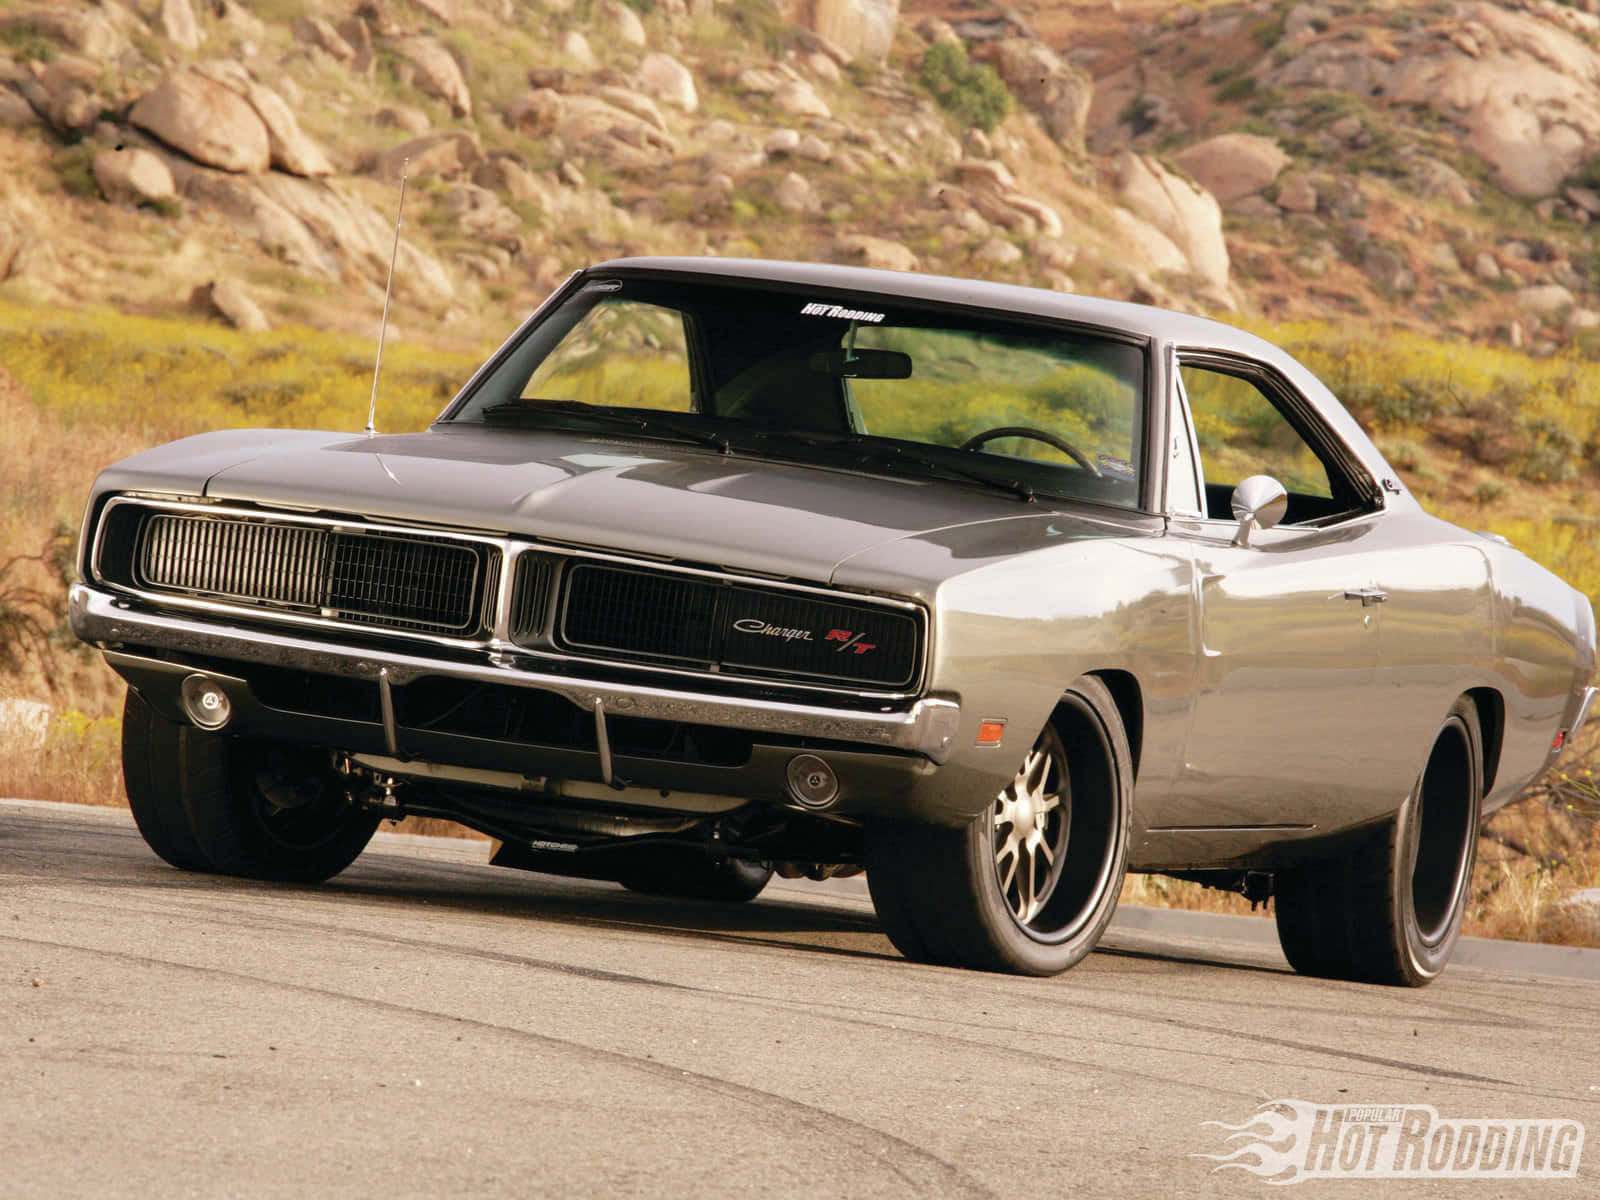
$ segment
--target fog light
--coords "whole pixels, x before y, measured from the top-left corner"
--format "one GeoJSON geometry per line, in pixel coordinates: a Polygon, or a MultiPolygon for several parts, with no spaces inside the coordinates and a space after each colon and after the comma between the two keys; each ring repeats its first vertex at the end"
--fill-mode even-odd
{"type": "Polygon", "coordinates": [[[822,809],[832,804],[838,795],[838,780],[832,768],[817,755],[803,754],[792,758],[787,768],[787,779],[789,790],[796,801],[807,808],[822,809]]]}
{"type": "Polygon", "coordinates": [[[181,695],[185,711],[191,721],[198,727],[209,730],[221,729],[231,719],[231,703],[227,695],[216,682],[200,674],[195,674],[186,678],[182,684],[181,695]]]}

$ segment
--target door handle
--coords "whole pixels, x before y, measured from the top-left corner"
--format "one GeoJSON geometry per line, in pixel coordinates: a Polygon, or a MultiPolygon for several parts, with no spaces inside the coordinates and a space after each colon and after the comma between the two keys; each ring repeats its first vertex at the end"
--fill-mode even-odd
{"type": "Polygon", "coordinates": [[[1343,594],[1343,598],[1347,600],[1359,600],[1363,608],[1387,602],[1388,596],[1386,592],[1377,588],[1358,588],[1356,589],[1347,589],[1343,594]]]}

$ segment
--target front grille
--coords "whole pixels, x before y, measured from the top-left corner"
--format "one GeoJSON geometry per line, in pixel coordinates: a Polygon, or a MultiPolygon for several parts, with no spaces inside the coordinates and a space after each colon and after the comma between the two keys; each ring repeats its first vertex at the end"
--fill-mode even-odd
{"type": "Polygon", "coordinates": [[[415,626],[437,626],[463,632],[476,624],[479,559],[470,547],[389,536],[351,535],[337,532],[330,535],[330,558],[326,607],[352,619],[415,626]]]}
{"type": "Polygon", "coordinates": [[[716,583],[695,578],[585,565],[569,570],[563,636],[569,647],[710,662],[713,658],[712,619],[719,587],[716,583]]]}
{"type": "Polygon", "coordinates": [[[132,562],[135,587],[211,600],[279,609],[385,628],[467,636],[483,630],[498,568],[498,552],[489,547],[423,535],[354,531],[224,516],[153,513],[143,521],[132,562]]]}
{"type": "Polygon", "coordinates": [[[722,662],[727,668],[762,673],[797,673],[883,686],[904,687],[912,682],[917,671],[918,623],[905,611],[865,605],[836,603],[804,595],[738,586],[731,589],[722,662]]]}
{"type": "Polygon", "coordinates": [[[875,690],[897,690],[914,684],[920,667],[921,627],[915,616],[900,608],[825,598],[805,593],[642,569],[582,564],[567,570],[556,636],[563,648],[610,657],[651,661],[738,676],[851,683],[875,690]]]}

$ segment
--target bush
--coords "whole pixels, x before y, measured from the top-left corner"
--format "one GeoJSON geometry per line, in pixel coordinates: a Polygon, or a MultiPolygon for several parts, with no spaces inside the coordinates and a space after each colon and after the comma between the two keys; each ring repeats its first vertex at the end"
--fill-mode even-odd
{"type": "Polygon", "coordinates": [[[964,45],[952,42],[940,42],[929,48],[918,67],[918,80],[941,106],[966,125],[991,133],[1013,109],[1013,98],[998,74],[988,64],[974,63],[968,58],[964,45]]]}

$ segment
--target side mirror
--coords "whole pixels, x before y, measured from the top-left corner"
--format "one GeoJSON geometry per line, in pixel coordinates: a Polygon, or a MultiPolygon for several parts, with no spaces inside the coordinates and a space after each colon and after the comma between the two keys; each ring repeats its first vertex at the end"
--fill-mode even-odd
{"type": "Polygon", "coordinates": [[[1233,544],[1237,546],[1248,546],[1253,531],[1272,528],[1282,520],[1287,507],[1287,492],[1281,483],[1268,475],[1254,475],[1243,480],[1235,487],[1231,500],[1232,515],[1240,522],[1233,544]]]}

